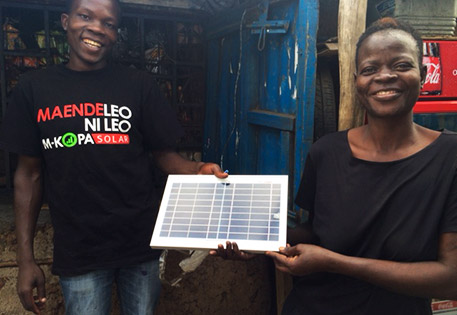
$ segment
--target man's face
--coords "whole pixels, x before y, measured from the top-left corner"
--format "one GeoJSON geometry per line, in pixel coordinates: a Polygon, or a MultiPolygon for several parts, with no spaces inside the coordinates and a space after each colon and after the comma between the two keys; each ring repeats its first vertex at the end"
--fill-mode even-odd
{"type": "Polygon", "coordinates": [[[64,13],[61,17],[61,22],[63,27],[67,32],[67,38],[70,48],[70,59],[67,67],[73,70],[80,71],[85,71],[96,70],[102,68],[106,65],[108,55],[116,41],[119,16],[119,9],[114,0],[74,0],[71,10],[68,14],[64,13]]]}

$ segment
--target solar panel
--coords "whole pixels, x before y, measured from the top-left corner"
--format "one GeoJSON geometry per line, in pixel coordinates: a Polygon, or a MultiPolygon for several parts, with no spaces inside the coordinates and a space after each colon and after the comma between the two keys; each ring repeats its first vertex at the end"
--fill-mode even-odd
{"type": "Polygon", "coordinates": [[[286,245],[288,175],[231,175],[225,179],[219,179],[212,175],[169,175],[150,244],[151,248],[206,249],[216,249],[218,244],[225,244],[227,240],[236,242],[241,250],[258,252],[271,251],[277,251],[279,247],[286,245]]]}

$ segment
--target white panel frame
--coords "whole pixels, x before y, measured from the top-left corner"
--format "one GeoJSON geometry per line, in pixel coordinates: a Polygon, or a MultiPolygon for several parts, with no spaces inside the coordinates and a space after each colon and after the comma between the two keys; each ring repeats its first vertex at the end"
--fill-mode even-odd
{"type": "Polygon", "coordinates": [[[166,249],[216,249],[219,243],[225,245],[225,241],[233,241],[237,243],[240,250],[252,252],[278,251],[279,247],[285,247],[287,235],[287,213],[288,191],[288,175],[231,175],[224,179],[220,179],[213,175],[169,175],[165,188],[162,200],[154,230],[150,244],[151,248],[166,249]],[[264,183],[271,184],[280,184],[280,202],[279,225],[279,238],[277,241],[271,240],[245,240],[239,239],[235,240],[217,239],[167,237],[160,236],[160,232],[164,219],[172,188],[174,183],[243,183],[260,184],[264,183]]]}

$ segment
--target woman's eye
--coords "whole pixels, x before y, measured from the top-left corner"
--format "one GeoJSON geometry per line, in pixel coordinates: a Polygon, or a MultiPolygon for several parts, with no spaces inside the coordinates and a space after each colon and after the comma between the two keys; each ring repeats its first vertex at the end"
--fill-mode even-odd
{"type": "Polygon", "coordinates": [[[408,70],[412,68],[412,65],[408,63],[402,63],[395,65],[395,68],[399,70],[408,70]]]}
{"type": "Polygon", "coordinates": [[[359,72],[363,75],[368,75],[373,73],[377,70],[373,67],[368,67],[364,68],[359,72]]]}

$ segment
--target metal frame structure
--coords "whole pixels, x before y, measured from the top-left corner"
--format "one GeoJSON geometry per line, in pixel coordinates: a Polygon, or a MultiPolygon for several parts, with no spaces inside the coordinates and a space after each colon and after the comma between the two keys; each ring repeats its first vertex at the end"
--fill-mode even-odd
{"type": "MultiPolygon", "coordinates": [[[[141,69],[146,69],[146,62],[144,54],[145,46],[146,25],[148,21],[156,21],[162,23],[170,23],[171,34],[168,34],[171,39],[170,52],[172,63],[172,71],[166,75],[158,74],[152,74],[159,80],[167,80],[171,83],[172,89],[172,93],[170,101],[172,107],[177,110],[179,100],[177,95],[178,85],[178,81],[183,78],[178,73],[179,67],[184,67],[197,69],[203,73],[203,78],[205,75],[205,55],[201,55],[201,61],[195,62],[177,61],[177,54],[178,49],[176,28],[178,23],[202,23],[201,12],[193,12],[182,9],[178,9],[174,10],[165,8],[158,12],[159,9],[146,6],[123,4],[123,19],[136,19],[139,27],[140,49],[139,58],[137,61],[141,69]]],[[[0,29],[0,74],[0,90],[2,115],[4,114],[8,102],[6,66],[5,59],[10,56],[46,58],[46,64],[52,64],[52,52],[50,46],[50,40],[51,36],[50,32],[50,17],[51,13],[60,12],[64,12],[64,7],[60,5],[50,4],[41,4],[24,2],[8,1],[4,0],[0,2],[0,25],[4,25],[7,12],[10,9],[35,10],[43,14],[43,21],[44,27],[46,48],[39,50],[9,50],[5,49],[5,44],[6,36],[4,31],[0,29]]],[[[9,153],[4,151],[4,168],[6,180],[6,189],[12,189],[12,181],[11,170],[13,162],[9,153]]],[[[201,151],[201,143],[181,143],[179,149],[189,151],[201,151]]],[[[191,123],[184,129],[200,129],[200,134],[203,134],[203,121],[195,123],[191,123]]],[[[204,103],[199,104],[179,104],[185,108],[198,107],[203,114],[204,108],[204,103]]],[[[202,90],[202,99],[204,100],[206,91],[202,90]]],[[[202,52],[207,50],[203,47],[202,52]]],[[[202,42],[203,46],[206,44],[202,42]]]]}

